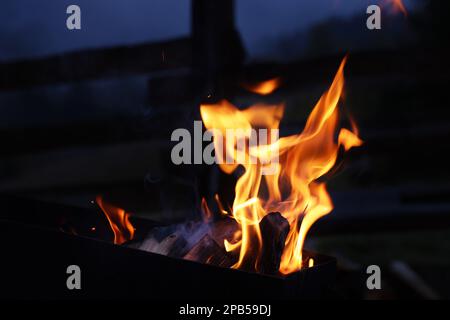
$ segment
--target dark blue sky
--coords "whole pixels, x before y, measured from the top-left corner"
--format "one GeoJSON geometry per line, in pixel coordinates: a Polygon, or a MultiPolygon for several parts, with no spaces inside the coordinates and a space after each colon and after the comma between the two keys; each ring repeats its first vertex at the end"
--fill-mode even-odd
{"type": "MultiPolygon", "coordinates": [[[[3,0],[0,6],[0,60],[41,55],[83,48],[142,42],[187,35],[190,27],[190,0],[38,0],[3,0]],[[82,31],[68,31],[65,26],[66,7],[71,4],[78,4],[82,10],[82,31]]],[[[238,27],[251,58],[257,57],[265,50],[264,45],[266,39],[273,39],[279,35],[304,29],[314,23],[333,15],[345,16],[360,11],[364,12],[368,4],[379,0],[236,0],[236,19],[238,27]]]]}

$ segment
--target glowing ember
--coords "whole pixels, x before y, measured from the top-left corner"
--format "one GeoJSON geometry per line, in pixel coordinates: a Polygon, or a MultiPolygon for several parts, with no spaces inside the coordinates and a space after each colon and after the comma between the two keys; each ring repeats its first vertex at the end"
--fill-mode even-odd
{"type": "Polygon", "coordinates": [[[133,239],[134,235],[134,228],[129,220],[129,214],[122,209],[115,207],[109,203],[105,202],[101,196],[96,196],[96,202],[105,214],[109,222],[111,228],[114,234],[114,244],[121,244],[129,240],[133,239]]]}
{"type": "MultiPolygon", "coordinates": [[[[343,71],[346,62],[344,58],[328,91],[324,93],[312,111],[302,133],[281,138],[274,141],[267,140],[266,144],[251,146],[245,150],[247,157],[241,157],[237,139],[225,140],[225,146],[214,141],[216,153],[221,153],[224,147],[234,158],[234,163],[219,163],[220,168],[227,173],[231,173],[240,165],[244,168],[244,172],[237,181],[231,215],[239,224],[239,234],[233,243],[223,240],[227,252],[235,252],[239,257],[233,268],[242,268],[258,270],[258,260],[261,256],[262,238],[259,223],[264,216],[271,212],[279,212],[288,220],[290,227],[281,261],[280,272],[286,274],[299,270],[302,266],[302,251],[306,235],[311,226],[321,217],[327,214],[334,208],[324,182],[317,181],[335,165],[340,145],[346,150],[362,144],[354,125],[352,131],[340,128],[337,141],[335,137],[338,121],[338,103],[342,94],[344,83],[343,71]],[[269,165],[275,165],[274,175],[263,175],[262,170],[269,165]],[[251,157],[256,157],[258,161],[254,162],[246,161],[251,157]]],[[[244,110],[240,110],[227,101],[222,101],[216,104],[202,105],[200,110],[202,119],[207,129],[214,131],[224,132],[228,129],[241,129],[245,132],[252,128],[267,128],[269,135],[271,130],[278,129],[284,110],[284,105],[256,105],[244,110]]],[[[254,89],[257,93],[268,94],[275,90],[279,80],[273,80],[254,89]]],[[[309,260],[309,265],[314,264],[314,260],[309,260]]],[[[250,134],[244,138],[250,140],[250,134]]]]}

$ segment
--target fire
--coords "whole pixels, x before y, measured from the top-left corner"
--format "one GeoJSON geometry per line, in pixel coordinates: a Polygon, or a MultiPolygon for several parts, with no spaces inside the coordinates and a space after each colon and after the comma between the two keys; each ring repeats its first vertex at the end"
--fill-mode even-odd
{"type": "Polygon", "coordinates": [[[387,0],[383,3],[388,5],[392,8],[393,12],[401,12],[405,17],[408,16],[408,13],[404,4],[402,0],[387,0]]]}
{"type": "Polygon", "coordinates": [[[134,238],[134,226],[130,223],[129,218],[130,215],[120,208],[115,207],[109,203],[105,202],[101,196],[96,196],[96,202],[105,214],[107,218],[111,228],[114,234],[114,244],[121,244],[134,238]]]}
{"type": "Polygon", "coordinates": [[[280,83],[280,78],[274,78],[272,79],[271,79],[255,85],[244,85],[245,88],[250,91],[262,95],[267,95],[271,93],[277,88],[279,87],[280,83]]]}
{"type": "Polygon", "coordinates": [[[403,3],[402,0],[392,0],[392,5],[394,9],[401,12],[406,16],[408,15],[406,8],[403,3]]]}
{"type": "MultiPolygon", "coordinates": [[[[338,105],[344,88],[344,67],[347,59],[344,58],[329,89],[324,93],[310,114],[303,131],[299,134],[275,139],[267,139],[265,144],[253,145],[245,150],[246,157],[242,157],[242,151],[236,138],[226,139],[224,145],[214,142],[216,153],[221,153],[224,147],[233,158],[234,163],[219,163],[220,168],[227,173],[231,173],[240,165],[245,170],[236,183],[231,215],[238,223],[240,227],[238,240],[232,243],[224,239],[224,244],[227,251],[235,252],[239,257],[233,268],[241,268],[258,270],[258,260],[261,253],[262,239],[259,223],[264,216],[271,212],[280,212],[290,223],[290,231],[287,237],[279,271],[286,274],[302,269],[302,251],[306,235],[311,226],[320,218],[327,214],[334,208],[324,182],[317,180],[331,170],[336,162],[340,146],[346,150],[362,144],[355,126],[350,130],[341,128],[336,138],[338,122],[338,105]],[[275,170],[271,175],[262,175],[263,169],[270,165],[274,166],[275,170]],[[257,158],[256,162],[248,162],[249,157],[257,158]]],[[[251,128],[266,128],[269,132],[279,128],[279,124],[284,112],[284,105],[254,105],[244,110],[240,110],[227,101],[223,100],[217,104],[201,105],[201,116],[206,128],[213,131],[217,130],[224,132],[228,129],[242,129],[248,142],[251,128]]],[[[255,91],[266,95],[275,90],[279,79],[275,82],[265,83],[255,91]]]]}

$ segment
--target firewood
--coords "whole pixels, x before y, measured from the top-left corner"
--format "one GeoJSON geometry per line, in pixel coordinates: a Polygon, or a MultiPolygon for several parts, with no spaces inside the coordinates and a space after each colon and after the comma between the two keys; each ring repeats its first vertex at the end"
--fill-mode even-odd
{"type": "Polygon", "coordinates": [[[140,242],[135,242],[128,244],[128,246],[134,248],[149,252],[155,253],[168,256],[175,257],[181,257],[185,254],[187,244],[186,240],[182,237],[175,233],[165,237],[162,241],[158,241],[155,237],[148,237],[144,240],[140,242]]]}
{"type": "Polygon", "coordinates": [[[212,237],[207,233],[200,241],[198,241],[184,257],[184,259],[217,266],[224,267],[230,267],[233,263],[231,257],[227,253],[224,248],[220,247],[212,237]]]}
{"type": "Polygon", "coordinates": [[[225,218],[215,221],[211,227],[210,235],[221,248],[224,248],[224,240],[232,241],[235,234],[239,226],[235,219],[230,218],[226,216],[225,218]]]}
{"type": "Polygon", "coordinates": [[[176,233],[174,233],[165,238],[159,245],[157,254],[158,253],[164,255],[166,255],[172,257],[181,257],[184,253],[185,247],[187,246],[187,242],[185,238],[182,236],[176,233]]]}
{"type": "Polygon", "coordinates": [[[259,225],[260,227],[262,238],[262,250],[260,259],[256,271],[267,274],[277,274],[280,266],[281,258],[285,245],[286,238],[290,230],[289,222],[278,212],[273,212],[266,215],[261,221],[259,225]]]}
{"type": "Polygon", "coordinates": [[[127,246],[141,250],[168,256],[180,258],[189,250],[187,241],[184,237],[179,230],[179,225],[173,225],[171,226],[164,226],[153,228],[147,235],[144,239],[139,241],[137,240],[130,241],[127,246]]]}

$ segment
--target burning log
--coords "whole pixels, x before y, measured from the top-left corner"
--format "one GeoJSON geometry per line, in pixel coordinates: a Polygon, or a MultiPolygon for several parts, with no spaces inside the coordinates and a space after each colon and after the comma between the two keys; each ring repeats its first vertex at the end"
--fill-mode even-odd
{"type": "Polygon", "coordinates": [[[158,246],[159,249],[157,253],[173,257],[178,257],[183,254],[183,251],[187,245],[187,242],[185,238],[178,234],[174,233],[165,238],[158,246]]]}
{"type": "Polygon", "coordinates": [[[177,228],[177,225],[173,226],[168,226],[160,227],[152,229],[145,239],[141,241],[137,242],[132,242],[128,243],[128,246],[142,250],[159,254],[178,258],[183,256],[189,249],[187,240],[185,238],[177,228]]]}
{"type": "Polygon", "coordinates": [[[217,266],[228,268],[233,264],[231,257],[227,253],[224,248],[220,247],[212,237],[207,233],[200,241],[195,244],[192,248],[184,257],[184,259],[217,266]]]}
{"type": "Polygon", "coordinates": [[[166,237],[161,241],[154,237],[149,237],[141,242],[133,242],[128,244],[128,246],[145,251],[168,256],[175,257],[180,257],[184,252],[187,243],[185,239],[174,233],[166,237]]]}
{"type": "Polygon", "coordinates": [[[281,258],[285,245],[286,238],[290,230],[289,222],[278,212],[273,212],[266,215],[261,221],[259,225],[260,227],[262,238],[262,248],[261,257],[257,268],[259,272],[267,274],[277,274],[280,267],[281,258]]]}
{"type": "Polygon", "coordinates": [[[221,248],[225,248],[224,243],[224,239],[231,241],[235,235],[239,227],[239,226],[235,219],[227,217],[222,219],[221,219],[214,222],[211,228],[210,235],[221,248]]]}
{"type": "Polygon", "coordinates": [[[128,243],[127,246],[146,251],[167,256],[184,259],[217,266],[228,268],[233,265],[233,257],[227,253],[221,241],[223,236],[236,230],[236,223],[231,220],[213,226],[211,230],[211,236],[208,232],[209,228],[204,225],[200,225],[197,223],[186,223],[186,224],[155,228],[150,233],[144,240],[138,242],[134,241],[128,243]]]}

